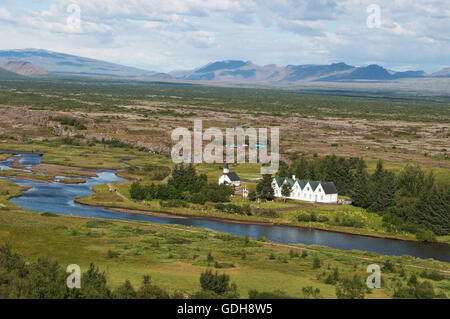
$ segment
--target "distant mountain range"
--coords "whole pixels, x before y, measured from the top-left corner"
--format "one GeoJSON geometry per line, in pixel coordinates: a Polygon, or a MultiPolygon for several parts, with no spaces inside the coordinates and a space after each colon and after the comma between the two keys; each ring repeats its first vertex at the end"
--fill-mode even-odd
{"type": "Polygon", "coordinates": [[[104,77],[150,80],[214,81],[219,82],[242,83],[292,83],[306,81],[346,82],[351,81],[386,81],[407,78],[437,78],[450,77],[450,68],[446,68],[438,72],[431,74],[415,70],[400,72],[388,70],[381,66],[375,64],[367,66],[353,66],[342,62],[328,65],[290,65],[283,67],[273,65],[259,66],[249,61],[231,60],[213,62],[194,70],[178,71],[167,73],[154,72],[93,59],[43,50],[33,49],[25,49],[23,50],[8,50],[0,51],[0,68],[25,76],[41,75],[50,73],[104,77]]]}
{"type": "Polygon", "coordinates": [[[289,65],[285,67],[279,67],[275,65],[259,66],[249,62],[232,60],[224,61],[214,62],[195,70],[182,73],[178,71],[170,74],[177,79],[190,80],[232,82],[256,82],[289,83],[303,81],[327,81],[331,82],[348,81],[381,81],[394,80],[404,78],[421,78],[438,76],[445,77],[450,77],[450,72],[445,72],[446,69],[435,74],[429,75],[422,71],[412,71],[400,72],[390,71],[378,65],[371,65],[363,67],[359,67],[348,65],[344,63],[335,63],[328,65],[289,65]]]}
{"type": "Polygon", "coordinates": [[[25,49],[23,50],[6,50],[0,51],[0,62],[29,62],[36,66],[56,74],[63,74],[78,75],[127,78],[142,78],[157,79],[168,78],[164,73],[159,76],[159,72],[153,72],[103,61],[66,54],[36,49],[25,49]]]}

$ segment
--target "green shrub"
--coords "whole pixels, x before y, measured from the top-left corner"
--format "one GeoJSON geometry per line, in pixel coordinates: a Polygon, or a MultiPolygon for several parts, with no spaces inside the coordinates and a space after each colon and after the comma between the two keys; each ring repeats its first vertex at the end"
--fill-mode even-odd
{"type": "Polygon", "coordinates": [[[310,215],[305,213],[301,213],[303,214],[299,214],[297,217],[298,221],[303,222],[307,222],[311,221],[310,215]]]}
{"type": "Polygon", "coordinates": [[[48,217],[59,217],[59,215],[54,213],[49,212],[48,212],[41,213],[41,216],[48,217]]]}
{"type": "Polygon", "coordinates": [[[262,217],[273,218],[277,218],[279,216],[277,212],[274,210],[271,209],[267,210],[263,210],[258,212],[257,215],[262,217]]]}
{"type": "Polygon", "coordinates": [[[416,238],[418,241],[425,242],[436,242],[436,238],[435,234],[431,231],[429,230],[427,230],[419,229],[416,234],[416,238]]]}
{"type": "Polygon", "coordinates": [[[314,257],[313,262],[313,269],[315,269],[320,268],[322,264],[321,261],[318,257],[314,257]]]}
{"type": "Polygon", "coordinates": [[[110,250],[108,250],[107,254],[107,258],[111,259],[116,258],[118,258],[120,255],[120,253],[116,251],[110,250]]]}
{"type": "Polygon", "coordinates": [[[163,201],[161,199],[160,204],[160,206],[163,207],[172,208],[176,208],[180,207],[187,208],[189,207],[189,205],[186,201],[178,199],[169,199],[171,200],[163,201]]]}
{"type": "Polygon", "coordinates": [[[287,295],[285,291],[280,290],[276,290],[272,292],[260,292],[256,290],[250,290],[248,294],[249,295],[249,299],[294,299],[294,298],[287,295]]]}

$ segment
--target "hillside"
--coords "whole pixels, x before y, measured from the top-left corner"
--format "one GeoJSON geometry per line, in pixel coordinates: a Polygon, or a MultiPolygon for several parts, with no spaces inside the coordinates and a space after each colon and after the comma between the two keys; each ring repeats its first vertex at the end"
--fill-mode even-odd
{"type": "Polygon", "coordinates": [[[64,74],[79,75],[124,78],[136,78],[163,79],[171,77],[168,75],[140,69],[107,62],[103,61],[66,54],[43,50],[33,49],[27,49],[23,50],[6,50],[0,51],[0,62],[21,61],[25,61],[56,74],[64,74]]]}
{"type": "Polygon", "coordinates": [[[4,80],[19,79],[23,79],[24,77],[20,75],[6,70],[0,67],[0,80],[4,80]]]}
{"type": "Polygon", "coordinates": [[[21,75],[26,76],[43,75],[50,74],[50,72],[44,69],[34,65],[32,63],[19,61],[12,61],[10,62],[0,63],[0,67],[8,71],[21,75]]]}
{"type": "Polygon", "coordinates": [[[450,67],[446,68],[445,68],[439,71],[432,74],[433,77],[450,77],[450,67]]]}

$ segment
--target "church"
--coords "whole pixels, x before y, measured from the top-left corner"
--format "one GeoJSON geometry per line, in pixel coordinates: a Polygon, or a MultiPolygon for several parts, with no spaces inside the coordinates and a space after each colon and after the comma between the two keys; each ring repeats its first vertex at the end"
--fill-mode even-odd
{"type": "Polygon", "coordinates": [[[274,191],[274,196],[285,198],[282,194],[282,190],[283,184],[288,183],[291,187],[292,190],[290,195],[286,198],[306,201],[322,203],[337,203],[338,199],[338,193],[335,186],[333,182],[327,182],[304,180],[296,179],[295,174],[290,178],[282,177],[274,178],[272,183],[272,187],[274,191]]]}
{"type": "Polygon", "coordinates": [[[240,179],[238,175],[234,172],[230,172],[229,169],[228,164],[225,164],[225,165],[223,169],[223,174],[219,179],[219,184],[224,184],[236,186],[240,186],[240,179]]]}

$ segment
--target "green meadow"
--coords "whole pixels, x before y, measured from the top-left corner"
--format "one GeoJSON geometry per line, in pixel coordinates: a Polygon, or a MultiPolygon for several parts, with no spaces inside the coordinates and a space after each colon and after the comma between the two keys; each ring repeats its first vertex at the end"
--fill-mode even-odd
{"type": "Polygon", "coordinates": [[[44,256],[57,261],[62,265],[79,264],[83,272],[91,262],[106,272],[111,287],[116,287],[128,279],[136,287],[141,281],[143,275],[150,274],[154,283],[170,292],[181,292],[188,296],[199,290],[199,277],[202,271],[210,268],[230,275],[231,281],[237,284],[240,297],[247,298],[250,290],[266,291],[283,290],[288,296],[303,298],[302,288],[310,286],[320,289],[320,296],[326,298],[336,298],[336,284],[326,280],[337,268],[340,278],[352,278],[356,273],[363,281],[367,276],[366,268],[369,264],[376,263],[387,269],[382,273],[382,289],[366,289],[365,298],[391,298],[397,289],[407,285],[408,278],[414,274],[422,281],[430,281],[437,295],[442,296],[450,292],[450,277],[444,271],[450,271],[448,263],[430,260],[422,260],[409,257],[389,257],[371,253],[355,251],[341,251],[325,247],[275,244],[262,240],[254,240],[211,231],[176,225],[165,225],[131,221],[115,221],[22,211],[6,199],[20,194],[20,187],[8,181],[0,180],[0,241],[11,243],[14,250],[22,254],[31,261],[44,256]],[[442,274],[437,280],[429,279],[424,269],[442,274]]]}

